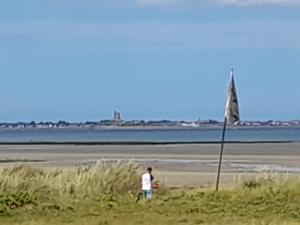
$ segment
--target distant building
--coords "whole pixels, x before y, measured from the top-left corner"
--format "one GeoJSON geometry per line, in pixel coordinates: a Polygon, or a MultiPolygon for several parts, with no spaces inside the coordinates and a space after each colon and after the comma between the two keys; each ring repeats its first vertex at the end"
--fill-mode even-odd
{"type": "Polygon", "coordinates": [[[113,123],[113,124],[117,125],[121,125],[120,124],[122,120],[121,121],[121,116],[120,112],[116,111],[114,111],[113,120],[112,119],[113,123]]]}

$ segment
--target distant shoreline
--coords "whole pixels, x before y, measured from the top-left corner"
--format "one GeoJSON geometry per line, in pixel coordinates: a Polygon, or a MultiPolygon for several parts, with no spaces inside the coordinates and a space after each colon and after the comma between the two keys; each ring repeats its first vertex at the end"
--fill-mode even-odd
{"type": "MultiPolygon", "coordinates": [[[[0,145],[84,145],[100,145],[98,146],[105,145],[125,145],[129,146],[138,145],[150,145],[148,146],[155,145],[193,145],[202,144],[206,145],[217,144],[221,144],[221,141],[22,141],[18,142],[18,141],[13,142],[9,141],[10,142],[0,142],[0,145]]],[[[300,143],[300,141],[294,141],[290,140],[292,141],[225,141],[226,144],[283,144],[296,143],[300,143]]]]}
{"type": "MultiPolygon", "coordinates": [[[[42,128],[37,127],[33,128],[31,127],[21,128],[0,128],[0,132],[5,131],[113,131],[118,130],[122,131],[149,130],[149,131],[156,130],[201,130],[212,129],[219,130],[223,128],[223,125],[202,125],[200,126],[101,126],[79,127],[64,127],[42,128]]],[[[264,125],[256,126],[250,125],[252,126],[244,126],[237,125],[233,126],[227,126],[227,129],[242,129],[240,130],[249,129],[300,129],[300,125],[287,126],[283,125],[277,126],[264,125]]]]}

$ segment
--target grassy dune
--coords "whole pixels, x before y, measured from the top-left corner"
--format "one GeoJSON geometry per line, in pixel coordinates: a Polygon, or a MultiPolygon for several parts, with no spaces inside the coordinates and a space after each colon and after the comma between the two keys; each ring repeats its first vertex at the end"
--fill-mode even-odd
{"type": "Polygon", "coordinates": [[[241,179],[240,183],[233,187],[222,188],[218,193],[211,189],[202,189],[198,188],[190,189],[173,189],[161,188],[151,201],[138,198],[141,171],[138,166],[131,164],[124,164],[120,162],[112,165],[101,163],[94,166],[69,169],[42,169],[25,166],[18,166],[0,171],[0,224],[11,224],[48,225],[55,224],[102,225],[167,224],[253,224],[261,225],[266,224],[300,224],[300,179],[296,177],[284,178],[273,178],[269,176],[252,179],[241,179]]]}

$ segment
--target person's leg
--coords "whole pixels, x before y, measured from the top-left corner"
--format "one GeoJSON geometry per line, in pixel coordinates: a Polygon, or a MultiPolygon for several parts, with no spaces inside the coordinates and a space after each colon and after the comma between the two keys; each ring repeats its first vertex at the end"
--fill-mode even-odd
{"type": "Polygon", "coordinates": [[[147,198],[148,192],[147,190],[143,190],[143,194],[144,198],[147,198]]]}
{"type": "Polygon", "coordinates": [[[147,198],[150,199],[152,198],[152,190],[148,190],[147,193],[147,198]]]}

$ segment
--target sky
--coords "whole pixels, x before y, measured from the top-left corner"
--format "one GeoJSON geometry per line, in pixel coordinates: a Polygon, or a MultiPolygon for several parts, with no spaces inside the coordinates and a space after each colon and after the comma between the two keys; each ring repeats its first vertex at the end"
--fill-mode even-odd
{"type": "Polygon", "coordinates": [[[169,119],[174,120],[223,119],[230,69],[234,67],[235,79],[240,106],[241,120],[285,120],[300,119],[300,0],[24,0],[20,1],[0,0],[0,122],[34,121],[96,121],[112,118],[114,109],[120,111],[123,119],[128,120],[137,119],[152,120],[169,119]]]}

